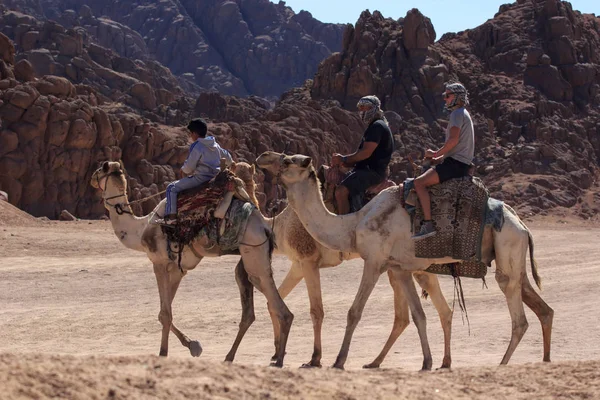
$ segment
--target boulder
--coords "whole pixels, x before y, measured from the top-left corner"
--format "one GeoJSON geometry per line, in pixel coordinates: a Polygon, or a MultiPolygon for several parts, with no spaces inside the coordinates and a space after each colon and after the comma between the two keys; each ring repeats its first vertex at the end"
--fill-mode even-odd
{"type": "Polygon", "coordinates": [[[7,36],[0,32],[0,60],[1,60],[9,64],[14,64],[15,60],[15,48],[12,42],[7,36]]]}
{"type": "Polygon", "coordinates": [[[26,59],[21,59],[15,64],[14,73],[16,79],[22,82],[29,82],[35,80],[35,71],[32,64],[26,59]]]}

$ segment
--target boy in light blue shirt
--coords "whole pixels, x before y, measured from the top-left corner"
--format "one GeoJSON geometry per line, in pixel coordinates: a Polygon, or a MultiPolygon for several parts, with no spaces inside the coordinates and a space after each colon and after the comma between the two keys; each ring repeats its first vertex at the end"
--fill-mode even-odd
{"type": "Polygon", "coordinates": [[[190,121],[187,127],[190,137],[193,142],[190,147],[189,154],[181,169],[183,173],[187,176],[177,181],[170,183],[167,188],[166,195],[165,224],[175,224],[177,217],[177,197],[179,192],[196,187],[210,180],[220,172],[220,159],[225,158],[227,166],[232,163],[232,157],[228,151],[220,147],[213,136],[206,136],[207,132],[207,125],[205,121],[199,117],[190,121]]]}

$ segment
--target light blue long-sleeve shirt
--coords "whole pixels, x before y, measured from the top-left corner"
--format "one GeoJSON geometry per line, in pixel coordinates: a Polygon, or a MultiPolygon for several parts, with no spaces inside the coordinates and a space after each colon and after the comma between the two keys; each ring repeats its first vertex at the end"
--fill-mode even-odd
{"type": "Polygon", "coordinates": [[[190,151],[188,156],[182,167],[183,174],[189,175],[193,175],[205,181],[212,179],[220,170],[220,159],[225,158],[229,166],[232,162],[232,157],[228,151],[220,147],[213,136],[197,139],[190,147],[190,151]]]}

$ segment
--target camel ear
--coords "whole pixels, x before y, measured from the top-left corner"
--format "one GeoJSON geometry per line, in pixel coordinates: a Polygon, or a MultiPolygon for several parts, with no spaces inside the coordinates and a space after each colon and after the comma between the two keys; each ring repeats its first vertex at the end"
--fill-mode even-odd
{"type": "Polygon", "coordinates": [[[308,168],[308,167],[311,163],[312,162],[312,158],[310,157],[305,157],[301,162],[300,166],[303,168],[308,168]]]}
{"type": "Polygon", "coordinates": [[[327,169],[328,167],[324,164],[320,166],[317,171],[317,176],[320,181],[321,182],[325,182],[325,178],[327,169]]]}
{"type": "Polygon", "coordinates": [[[102,165],[102,169],[104,173],[108,173],[109,169],[109,163],[108,161],[104,161],[102,165]]]}
{"type": "Polygon", "coordinates": [[[236,172],[237,164],[236,162],[232,162],[230,166],[229,167],[230,171],[234,173],[236,172]]]}
{"type": "Polygon", "coordinates": [[[252,174],[254,175],[256,171],[254,163],[253,165],[252,163],[251,168],[252,174]]]}

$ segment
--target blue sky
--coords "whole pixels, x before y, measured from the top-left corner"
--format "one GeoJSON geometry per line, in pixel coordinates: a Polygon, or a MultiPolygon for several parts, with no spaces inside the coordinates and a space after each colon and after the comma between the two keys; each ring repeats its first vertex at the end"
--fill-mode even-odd
{"type": "MultiPolygon", "coordinates": [[[[397,19],[405,16],[407,11],[413,8],[418,8],[423,14],[431,19],[437,35],[436,40],[440,38],[445,32],[455,32],[476,27],[492,18],[502,4],[512,2],[508,0],[501,1],[495,0],[458,0],[454,1],[442,0],[423,0],[412,2],[397,0],[372,0],[368,1],[346,0],[286,0],[286,5],[292,8],[297,13],[302,10],[308,11],[317,19],[323,22],[344,23],[355,23],[363,10],[368,9],[372,12],[377,9],[386,17],[397,19]]],[[[570,2],[574,9],[586,13],[600,14],[600,0],[574,0],[570,2]]]]}

